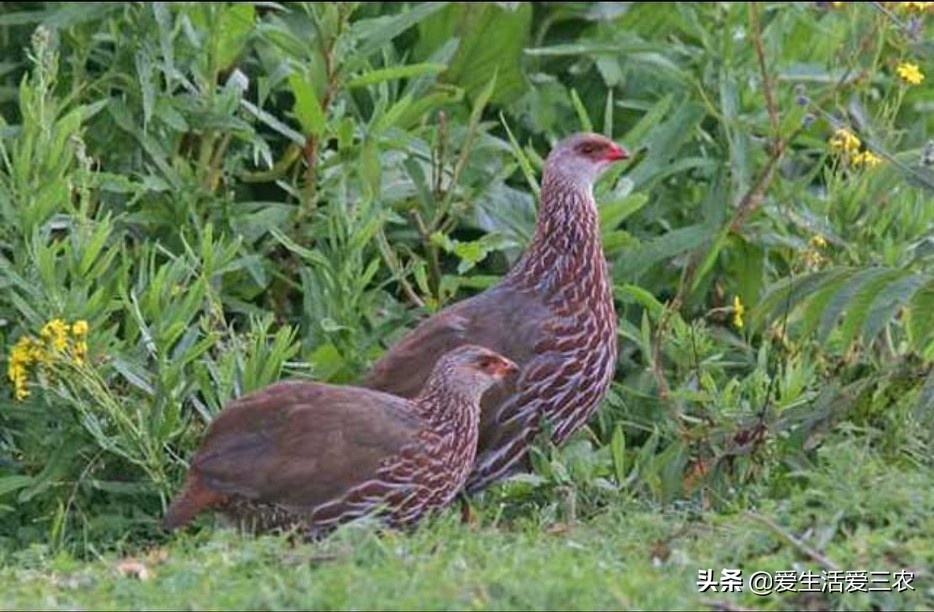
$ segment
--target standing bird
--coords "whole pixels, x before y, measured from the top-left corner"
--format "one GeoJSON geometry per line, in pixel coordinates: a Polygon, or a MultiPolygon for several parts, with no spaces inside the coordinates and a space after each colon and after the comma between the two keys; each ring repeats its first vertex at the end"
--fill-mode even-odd
{"type": "Polygon", "coordinates": [[[466,345],[446,353],[436,363],[418,395],[412,401],[373,390],[290,379],[264,387],[231,403],[214,419],[190,467],[183,489],[168,509],[162,525],[169,530],[182,525],[204,509],[216,508],[240,524],[240,528],[258,530],[306,526],[310,537],[320,536],[347,520],[377,511],[390,526],[401,527],[413,524],[427,512],[444,506],[460,491],[472,467],[477,445],[480,397],[491,385],[518,370],[513,362],[483,347],[466,345]]]}
{"type": "Polygon", "coordinates": [[[465,343],[481,344],[513,360],[520,368],[520,374],[484,395],[482,405],[477,460],[464,490],[473,493],[518,469],[528,469],[527,451],[540,426],[540,416],[551,422],[553,443],[561,444],[588,419],[604,395],[613,376],[617,356],[616,317],[600,235],[598,216],[592,190],[594,182],[612,162],[630,157],[627,150],[600,134],[584,133],[567,137],[554,148],[546,160],[541,191],[541,203],[534,237],[524,255],[498,284],[464,301],[453,304],[424,321],[388,350],[374,365],[362,385],[404,397],[415,396],[439,355],[465,343]]]}

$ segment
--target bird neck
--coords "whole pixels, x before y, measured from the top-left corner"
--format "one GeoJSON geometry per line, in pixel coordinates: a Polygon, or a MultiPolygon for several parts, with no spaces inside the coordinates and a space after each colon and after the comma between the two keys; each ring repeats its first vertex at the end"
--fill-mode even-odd
{"type": "Polygon", "coordinates": [[[510,281],[514,283],[550,287],[559,286],[569,283],[587,283],[599,281],[604,273],[598,215],[590,184],[583,184],[572,177],[565,177],[546,170],[543,178],[541,203],[534,236],[528,248],[509,274],[510,281]]]}
{"type": "Polygon", "coordinates": [[[478,428],[480,393],[451,381],[445,372],[435,372],[427,380],[420,394],[413,400],[419,414],[432,428],[451,431],[455,435],[465,435],[478,428]]]}
{"type": "Polygon", "coordinates": [[[419,414],[428,424],[426,430],[432,434],[427,437],[426,442],[434,439],[433,450],[434,460],[442,462],[452,476],[452,481],[460,488],[471,470],[476,456],[479,435],[480,401],[483,392],[463,384],[456,380],[450,380],[443,370],[430,376],[419,396],[415,398],[414,403],[419,414]]]}

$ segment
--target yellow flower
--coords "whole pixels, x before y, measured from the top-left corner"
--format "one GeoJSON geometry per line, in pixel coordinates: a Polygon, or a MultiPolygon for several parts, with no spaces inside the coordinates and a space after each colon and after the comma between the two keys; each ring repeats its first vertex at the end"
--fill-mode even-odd
{"type": "Polygon", "coordinates": [[[924,79],[924,75],[921,71],[918,65],[910,62],[902,62],[897,66],[896,71],[901,78],[907,83],[914,85],[920,84],[924,79]]]}
{"type": "Polygon", "coordinates": [[[864,165],[871,168],[880,165],[883,161],[883,159],[867,149],[857,154],[853,158],[854,165],[864,165]]]}
{"type": "Polygon", "coordinates": [[[73,351],[73,361],[78,365],[82,365],[86,359],[87,353],[87,343],[83,341],[79,341],[74,344],[73,351]]]}
{"type": "Polygon", "coordinates": [[[11,362],[22,362],[27,364],[31,361],[30,354],[30,350],[33,343],[32,339],[28,336],[21,336],[11,352],[11,362]]]}
{"type": "Polygon", "coordinates": [[[816,234],[809,239],[809,243],[812,247],[819,248],[825,248],[827,245],[826,239],[820,234],[816,234]]]}
{"type": "Polygon", "coordinates": [[[745,312],[745,308],[739,296],[738,295],[733,298],[733,323],[735,327],[740,328],[744,327],[744,322],[743,317],[745,312]]]}
{"type": "Polygon", "coordinates": [[[20,337],[10,354],[8,369],[8,377],[13,384],[16,399],[21,400],[29,396],[28,381],[30,366],[37,364],[50,367],[57,359],[70,358],[73,364],[80,365],[85,363],[88,352],[87,337],[89,326],[86,320],[79,320],[70,325],[60,318],[51,320],[42,327],[39,340],[26,335],[20,337]]]}
{"type": "Polygon", "coordinates": [[[22,336],[12,350],[9,360],[8,369],[8,378],[13,383],[14,389],[14,395],[18,401],[26,398],[30,393],[27,387],[27,382],[28,366],[34,361],[33,356],[33,340],[27,336],[22,336]]]}
{"type": "Polygon", "coordinates": [[[66,348],[68,341],[67,337],[69,332],[70,326],[61,319],[57,318],[50,321],[41,329],[40,336],[45,340],[51,343],[55,350],[62,351],[66,348]]]}
{"type": "Polygon", "coordinates": [[[30,353],[32,361],[44,365],[50,365],[53,360],[53,354],[44,346],[39,342],[37,341],[31,345],[30,353]]]}
{"type": "Polygon", "coordinates": [[[808,249],[804,254],[804,260],[806,264],[810,267],[818,267],[826,260],[818,250],[808,249]]]}
{"type": "Polygon", "coordinates": [[[86,320],[76,320],[72,326],[72,333],[75,339],[72,350],[73,361],[78,365],[83,364],[87,356],[88,348],[86,338],[89,330],[89,326],[86,320]]]}
{"type": "Polygon", "coordinates": [[[934,2],[899,2],[899,7],[907,11],[913,11],[922,12],[928,9],[929,7],[934,6],[934,2]]]}
{"type": "Polygon", "coordinates": [[[87,335],[89,327],[86,320],[79,320],[74,322],[72,326],[72,332],[74,336],[78,337],[87,335]]]}
{"type": "Polygon", "coordinates": [[[852,132],[845,128],[841,128],[836,130],[833,136],[829,141],[832,150],[840,150],[848,154],[856,153],[861,145],[861,141],[852,132]]]}
{"type": "Polygon", "coordinates": [[[16,376],[13,380],[14,386],[14,395],[17,401],[21,401],[28,397],[30,394],[27,384],[26,379],[27,378],[25,370],[16,370],[16,376]]]}
{"type": "Polygon", "coordinates": [[[845,3],[843,2],[832,2],[830,3],[833,9],[834,8],[841,8],[843,7],[845,3]]]}

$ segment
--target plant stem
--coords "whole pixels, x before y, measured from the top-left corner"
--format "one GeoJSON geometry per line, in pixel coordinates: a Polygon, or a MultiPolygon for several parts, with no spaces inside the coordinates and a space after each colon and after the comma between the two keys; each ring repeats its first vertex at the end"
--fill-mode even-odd
{"type": "MultiPolygon", "coordinates": [[[[304,199],[302,209],[300,213],[299,222],[303,221],[312,215],[316,206],[317,196],[317,166],[322,134],[313,134],[307,137],[303,153],[306,164],[305,176],[304,199]]],[[[346,23],[349,13],[342,13],[338,26],[337,32],[329,39],[323,51],[325,66],[326,82],[325,91],[320,103],[322,114],[326,118],[332,101],[338,91],[338,70],[335,65],[334,50],[346,23]]]]}

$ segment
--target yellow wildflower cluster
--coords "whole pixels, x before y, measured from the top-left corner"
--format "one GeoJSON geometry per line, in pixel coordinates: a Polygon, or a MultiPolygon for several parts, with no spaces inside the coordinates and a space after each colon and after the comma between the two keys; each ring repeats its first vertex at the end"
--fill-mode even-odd
{"type": "Polygon", "coordinates": [[[814,249],[810,249],[804,252],[804,259],[805,265],[808,270],[812,270],[819,267],[825,260],[824,256],[818,251],[814,249]]]}
{"type": "Polygon", "coordinates": [[[815,268],[820,266],[826,260],[820,249],[826,248],[828,242],[821,234],[816,234],[810,238],[808,243],[809,247],[804,253],[803,257],[805,264],[808,268],[815,268]]]}
{"type": "Polygon", "coordinates": [[[898,2],[897,5],[902,9],[908,11],[918,12],[922,12],[929,9],[930,7],[934,6],[934,2],[898,2]]]}
{"type": "Polygon", "coordinates": [[[740,297],[736,295],[733,300],[733,323],[735,327],[740,328],[744,327],[744,321],[745,307],[740,297]]]}
{"type": "Polygon", "coordinates": [[[858,151],[861,145],[861,141],[851,132],[845,128],[840,128],[835,131],[829,142],[832,149],[841,151],[847,154],[852,154],[858,151]]]}
{"type": "Polygon", "coordinates": [[[924,80],[925,76],[917,64],[907,61],[903,61],[896,67],[896,71],[899,77],[905,82],[912,85],[916,85],[921,83],[924,80]]]}
{"type": "Polygon", "coordinates": [[[11,352],[8,365],[8,377],[14,388],[14,395],[17,400],[22,400],[29,396],[28,377],[30,367],[34,365],[45,366],[51,365],[57,360],[66,360],[78,365],[83,364],[87,356],[87,337],[89,329],[87,321],[79,320],[70,325],[62,319],[56,318],[45,324],[41,330],[38,339],[25,335],[20,337],[11,352]]]}
{"type": "MultiPolygon", "coordinates": [[[[934,2],[883,2],[882,4],[887,8],[896,8],[906,12],[923,12],[934,6],[934,2]]],[[[829,2],[830,6],[835,9],[843,8],[848,3],[844,2],[829,2]]]]}
{"type": "Polygon", "coordinates": [[[831,150],[840,152],[850,160],[854,166],[865,166],[871,168],[880,165],[883,159],[868,149],[860,151],[862,144],[859,138],[846,128],[838,128],[829,140],[831,150]]]}
{"type": "Polygon", "coordinates": [[[868,150],[864,150],[864,151],[857,153],[853,158],[854,165],[863,165],[871,168],[880,165],[883,161],[881,157],[868,150]]]}

